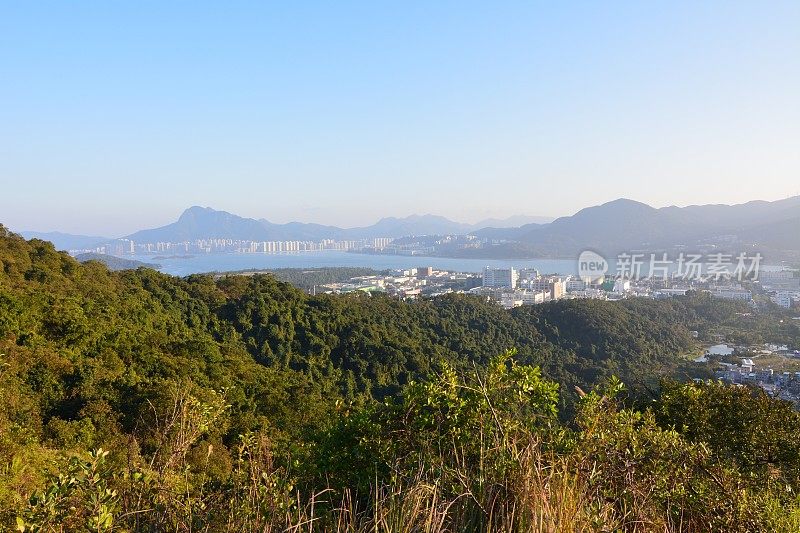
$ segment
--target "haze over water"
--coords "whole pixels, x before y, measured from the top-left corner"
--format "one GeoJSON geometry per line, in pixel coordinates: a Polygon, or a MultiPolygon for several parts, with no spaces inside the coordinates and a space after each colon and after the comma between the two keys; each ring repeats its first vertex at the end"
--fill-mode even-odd
{"type": "Polygon", "coordinates": [[[395,269],[406,269],[432,265],[434,269],[463,272],[481,272],[486,266],[497,267],[534,268],[544,273],[565,274],[574,274],[578,271],[576,261],[565,259],[502,260],[380,255],[359,254],[336,251],[313,252],[278,254],[213,254],[157,259],[149,255],[133,256],[139,261],[158,263],[162,272],[174,275],[183,276],[198,273],[235,271],[253,269],[348,267],[368,267],[376,270],[395,269]]]}

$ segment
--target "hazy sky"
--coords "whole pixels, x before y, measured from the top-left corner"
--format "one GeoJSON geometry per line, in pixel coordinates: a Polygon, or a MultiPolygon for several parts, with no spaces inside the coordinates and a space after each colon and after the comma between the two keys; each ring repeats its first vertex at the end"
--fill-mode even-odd
{"type": "Polygon", "coordinates": [[[292,219],[347,225],[372,223],[378,216],[433,212],[464,221],[515,214],[558,216],[621,196],[658,206],[772,200],[800,193],[800,1],[779,2],[638,2],[212,2],[25,2],[0,2],[0,222],[14,228],[114,235],[173,221],[184,208],[196,203],[281,223],[292,219]]]}

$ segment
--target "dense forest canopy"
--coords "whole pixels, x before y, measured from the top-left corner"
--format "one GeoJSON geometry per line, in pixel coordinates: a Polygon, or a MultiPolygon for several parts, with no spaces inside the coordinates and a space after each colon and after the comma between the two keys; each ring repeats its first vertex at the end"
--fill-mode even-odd
{"type": "MultiPolygon", "coordinates": [[[[294,502],[327,483],[334,489],[373,490],[378,463],[412,470],[409,453],[472,463],[473,455],[448,459],[441,449],[458,441],[463,449],[481,450],[486,442],[459,440],[482,429],[485,419],[448,421],[451,439],[442,443],[441,420],[431,427],[443,404],[473,405],[469,415],[491,416],[505,446],[510,435],[549,434],[550,449],[576,450],[584,432],[604,412],[602,424],[617,424],[663,445],[661,433],[678,419],[683,436],[669,434],[673,448],[715,440],[691,422],[692,413],[680,407],[697,396],[679,395],[681,385],[672,385],[670,400],[655,414],[638,413],[639,421],[623,420],[626,410],[601,399],[591,406],[579,394],[621,379],[631,399],[656,394],[662,378],[710,377],[706,367],[689,362],[698,345],[692,330],[704,340],[721,333],[738,342],[799,342],[798,321],[778,321],[753,313],[743,304],[715,301],[702,294],[660,301],[634,299],[617,302],[573,300],[507,310],[473,296],[451,295],[409,302],[363,294],[313,296],[268,274],[172,277],[147,268],[112,272],[95,260],[81,264],[42,240],[26,241],[0,227],[0,466],[0,521],[28,530],[53,526],[59,502],[100,489],[98,484],[58,483],[58,472],[70,471],[79,480],[91,479],[104,465],[142,465],[137,483],[156,471],[163,483],[184,470],[185,493],[197,499],[196,491],[220,495],[258,457],[275,465],[268,477],[286,468],[293,472],[270,482],[274,488],[293,479],[294,502]],[[487,378],[499,384],[487,394],[462,397],[461,376],[478,376],[477,391],[487,378]],[[387,428],[405,437],[395,443],[387,428]],[[497,356],[515,350],[498,364],[497,356]],[[416,437],[405,424],[415,424],[416,437]],[[17,510],[30,506],[22,518],[17,510]]],[[[83,529],[102,530],[171,524],[171,529],[192,529],[197,516],[187,518],[162,501],[159,514],[124,518],[113,510],[132,506],[110,480],[106,502],[76,516],[83,529]]],[[[796,477],[798,457],[789,452],[765,458],[769,464],[793,463],[784,470],[796,477]]],[[[776,410],[777,424],[792,428],[796,418],[792,410],[776,410]]],[[[757,466],[740,462],[731,451],[730,469],[749,472],[757,466]]],[[[398,476],[386,465],[379,473],[387,483],[398,476]]],[[[585,446],[606,449],[612,443],[591,441],[585,446]]],[[[708,459],[701,451],[692,451],[699,465],[708,459]]]]}

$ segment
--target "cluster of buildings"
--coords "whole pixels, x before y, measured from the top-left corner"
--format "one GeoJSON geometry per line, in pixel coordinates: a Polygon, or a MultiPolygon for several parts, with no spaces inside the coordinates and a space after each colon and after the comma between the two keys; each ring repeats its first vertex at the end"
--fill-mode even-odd
{"type": "MultiPolygon", "coordinates": [[[[668,277],[632,280],[611,277],[594,280],[576,275],[544,275],[535,269],[498,268],[486,267],[481,274],[465,273],[436,270],[429,266],[402,270],[391,271],[387,274],[354,278],[347,282],[331,284],[320,287],[322,291],[339,293],[355,291],[372,292],[382,292],[402,298],[414,298],[418,296],[433,296],[454,292],[473,294],[495,302],[507,309],[562,299],[589,299],[618,300],[631,297],[644,297],[656,299],[685,295],[690,291],[704,291],[716,298],[742,301],[754,303],[753,290],[734,280],[728,279],[692,281],[668,277]]],[[[773,300],[783,297],[784,292],[777,292],[773,300]]],[[[790,296],[791,305],[800,300],[790,296]]],[[[796,282],[797,278],[785,277],[796,282]]]]}
{"type": "Polygon", "coordinates": [[[567,285],[572,283],[576,278],[572,276],[543,276],[535,269],[494,268],[486,267],[482,273],[480,286],[469,289],[469,293],[483,296],[498,303],[503,307],[507,309],[524,305],[533,305],[564,297],[567,292],[567,285]]]}
{"type": "Polygon", "coordinates": [[[368,293],[379,292],[403,299],[412,299],[422,296],[436,296],[456,292],[463,292],[479,282],[479,278],[473,274],[437,270],[429,266],[415,268],[390,271],[386,274],[354,277],[347,282],[321,285],[316,290],[327,293],[346,293],[358,291],[368,293]]]}
{"type": "Polygon", "coordinates": [[[781,307],[789,309],[793,308],[800,309],[800,277],[796,277],[795,271],[785,269],[780,270],[761,270],[759,277],[759,282],[763,290],[769,295],[772,302],[781,307]]]}
{"type": "MultiPolygon", "coordinates": [[[[392,238],[373,238],[371,239],[349,240],[341,240],[327,239],[319,241],[246,241],[227,251],[233,251],[241,253],[278,253],[331,250],[346,251],[360,251],[366,249],[382,249],[392,242],[392,238]]],[[[201,250],[208,253],[227,250],[209,248],[201,250]]]]}
{"type": "Polygon", "coordinates": [[[436,235],[432,236],[422,236],[404,237],[396,239],[381,248],[364,249],[363,251],[390,255],[415,256],[450,255],[454,252],[480,248],[486,241],[473,235],[436,235]]]}
{"type": "Polygon", "coordinates": [[[341,240],[327,239],[319,241],[260,241],[210,238],[179,242],[167,242],[137,243],[128,239],[118,239],[92,249],[80,250],[69,250],[73,254],[89,252],[119,256],[141,254],[171,254],[210,253],[262,253],[271,254],[304,252],[328,250],[345,251],[358,251],[381,250],[389,246],[393,239],[385,237],[351,240],[341,240]]]}
{"type": "Polygon", "coordinates": [[[792,350],[784,345],[765,344],[765,346],[725,348],[724,353],[714,353],[714,349],[719,347],[712,347],[707,354],[706,358],[712,355],[726,355],[730,356],[736,353],[748,354],[738,359],[739,363],[723,361],[719,362],[720,368],[715,373],[716,378],[727,383],[742,385],[751,385],[760,387],[772,396],[800,404],[800,372],[776,371],[770,366],[759,366],[757,362],[761,356],[779,356],[788,360],[795,359],[800,359],[800,350],[792,350]]]}
{"type": "Polygon", "coordinates": [[[680,279],[672,277],[658,277],[632,280],[615,277],[604,277],[596,279],[574,275],[542,275],[534,269],[492,268],[487,267],[483,273],[481,286],[470,290],[471,293],[486,296],[496,301],[506,308],[510,308],[566,298],[617,300],[631,297],[666,298],[685,295],[690,291],[705,291],[717,298],[753,302],[753,292],[734,280],[726,279],[697,281],[680,279]]]}
{"type": "Polygon", "coordinates": [[[620,299],[639,294],[633,291],[630,281],[618,280],[595,284],[578,276],[542,275],[536,269],[487,268],[480,274],[445,271],[428,266],[409,269],[390,271],[386,274],[356,277],[346,282],[326,284],[318,287],[318,291],[333,293],[344,293],[356,291],[369,292],[380,292],[406,299],[422,296],[435,296],[450,293],[463,293],[477,295],[497,303],[507,309],[524,305],[533,305],[564,298],[620,299]]]}
{"type": "Polygon", "coordinates": [[[781,307],[788,309],[794,308],[796,309],[800,308],[800,291],[775,291],[770,298],[772,302],[781,307]]]}

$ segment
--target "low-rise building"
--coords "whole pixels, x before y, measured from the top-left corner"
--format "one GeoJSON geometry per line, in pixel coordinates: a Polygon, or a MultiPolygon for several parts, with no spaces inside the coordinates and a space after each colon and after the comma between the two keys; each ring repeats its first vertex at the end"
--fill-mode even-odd
{"type": "Polygon", "coordinates": [[[753,297],[751,291],[743,289],[720,289],[711,291],[711,296],[717,298],[733,300],[740,301],[752,301],[753,297]]]}

